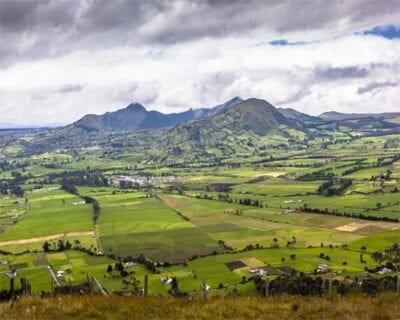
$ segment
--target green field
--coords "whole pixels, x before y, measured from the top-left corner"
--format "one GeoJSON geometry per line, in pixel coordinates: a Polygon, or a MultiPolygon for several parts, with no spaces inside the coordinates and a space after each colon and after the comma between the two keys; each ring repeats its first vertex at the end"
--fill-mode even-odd
{"type": "MultiPolygon", "coordinates": [[[[161,283],[161,278],[177,277],[181,291],[199,294],[203,278],[215,295],[255,295],[250,269],[263,267],[277,270],[281,267],[290,267],[310,275],[321,264],[328,264],[338,280],[363,275],[366,268],[373,269],[379,264],[371,255],[400,242],[400,162],[396,156],[400,151],[395,142],[396,136],[351,138],[340,132],[333,132],[330,139],[317,137],[309,145],[284,151],[273,144],[288,141],[273,132],[254,143],[255,135],[249,134],[229,138],[227,144],[208,146],[207,155],[191,154],[191,161],[180,159],[171,160],[164,151],[145,150],[145,142],[133,140],[131,147],[115,149],[109,147],[111,141],[92,138],[100,147],[93,151],[84,147],[64,152],[16,156],[16,150],[8,149],[7,168],[0,172],[3,182],[21,176],[23,196],[16,196],[8,192],[0,196],[0,262],[0,274],[16,267],[19,277],[28,277],[34,292],[49,291],[52,285],[48,265],[56,271],[66,271],[66,276],[59,280],[65,285],[77,285],[86,281],[88,276],[94,276],[108,291],[128,291],[131,279],[138,279],[142,287],[144,276],[149,275],[149,293],[167,295],[171,285],[161,283]],[[115,268],[116,263],[133,260],[137,263],[126,268],[124,277],[115,268]],[[63,181],[71,179],[76,190],[62,191],[63,181]],[[325,194],[323,188],[328,180],[332,181],[333,194],[325,194]],[[244,264],[232,271],[227,264],[239,261],[244,264]],[[352,181],[343,190],[337,189],[345,179],[352,181]],[[69,248],[59,249],[59,240],[70,244],[69,248]],[[112,273],[106,272],[109,265],[113,267],[112,273]],[[45,241],[51,249],[45,251],[45,241]],[[320,146],[328,141],[326,148],[320,146]]],[[[0,289],[8,286],[6,277],[0,275],[0,289]]],[[[270,279],[276,278],[276,271],[271,271],[270,279]]],[[[131,139],[144,136],[132,134],[131,139]]]]}

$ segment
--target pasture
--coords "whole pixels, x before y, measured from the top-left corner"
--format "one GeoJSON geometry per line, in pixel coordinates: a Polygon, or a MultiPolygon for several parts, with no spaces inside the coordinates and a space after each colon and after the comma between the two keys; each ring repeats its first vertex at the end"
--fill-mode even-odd
{"type": "Polygon", "coordinates": [[[329,137],[318,137],[306,146],[286,151],[272,146],[288,141],[273,132],[253,147],[249,142],[256,137],[247,134],[229,138],[225,147],[209,146],[189,163],[183,159],[167,160],[167,151],[146,150],[141,141],[132,141],[136,148],[115,150],[98,141],[70,152],[47,153],[10,159],[11,167],[1,171],[0,176],[5,182],[18,176],[24,181],[20,186],[25,192],[23,197],[7,193],[0,196],[0,260],[8,263],[0,265],[0,288],[6,288],[9,282],[3,274],[12,267],[18,269],[18,277],[28,277],[35,292],[50,291],[51,283],[47,266],[51,265],[55,271],[66,271],[61,283],[75,285],[85,282],[88,276],[95,276],[109,291],[128,291],[134,278],[142,286],[145,273],[149,276],[149,293],[167,295],[171,285],[161,283],[161,278],[177,277],[180,290],[198,295],[203,277],[215,295],[256,295],[250,268],[264,267],[271,271],[270,278],[275,278],[280,267],[289,267],[311,275],[320,264],[328,264],[337,279],[362,275],[366,268],[374,269],[378,263],[370,256],[376,251],[382,251],[400,240],[400,223],[383,220],[400,219],[400,162],[396,156],[400,152],[389,136],[354,138],[339,132],[332,132],[329,137]],[[90,174],[95,171],[106,180],[107,184],[83,183],[76,185],[77,195],[60,190],[62,179],[69,176],[90,174]],[[139,258],[153,264],[153,269],[140,263],[127,267],[125,277],[115,270],[116,263],[139,258]],[[350,179],[352,184],[332,195],[323,194],[321,188],[329,179],[337,189],[342,179],[350,179]],[[152,177],[154,185],[133,184],[127,188],[119,184],[122,175],[136,181],[140,177],[152,177]],[[59,239],[72,244],[71,248],[57,249],[59,239]],[[93,200],[99,205],[98,216],[94,220],[93,200]],[[231,270],[228,266],[239,262],[241,267],[231,270]],[[44,242],[50,244],[50,250],[44,252],[44,242]],[[316,209],[320,212],[305,212],[303,208],[316,209]],[[106,272],[110,264],[113,272],[106,272]],[[357,218],[361,213],[366,219],[357,218]]]}

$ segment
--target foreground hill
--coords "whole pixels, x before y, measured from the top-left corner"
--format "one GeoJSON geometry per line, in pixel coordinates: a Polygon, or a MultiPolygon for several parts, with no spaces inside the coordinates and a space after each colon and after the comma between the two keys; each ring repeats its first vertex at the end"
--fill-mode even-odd
{"type": "Polygon", "coordinates": [[[345,319],[354,320],[361,319],[365,320],[374,319],[399,319],[400,313],[398,306],[398,299],[395,294],[383,294],[372,297],[358,295],[354,296],[338,297],[331,299],[324,297],[271,297],[266,299],[251,297],[210,298],[206,303],[200,299],[150,297],[133,296],[128,297],[113,296],[109,297],[95,296],[60,296],[56,298],[23,298],[12,304],[0,303],[0,319],[7,319],[158,319],[278,319],[322,319],[327,320],[345,319]]]}

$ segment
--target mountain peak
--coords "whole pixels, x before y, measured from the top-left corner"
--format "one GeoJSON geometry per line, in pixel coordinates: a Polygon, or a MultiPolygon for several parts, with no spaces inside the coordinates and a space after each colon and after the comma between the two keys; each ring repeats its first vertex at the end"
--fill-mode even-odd
{"type": "Polygon", "coordinates": [[[243,100],[241,97],[237,96],[234,97],[226,102],[225,103],[225,104],[229,103],[238,102],[244,101],[243,100]]]}
{"type": "Polygon", "coordinates": [[[146,111],[145,107],[144,106],[140,104],[135,102],[136,103],[132,103],[130,104],[125,108],[127,109],[135,111],[146,111]]]}

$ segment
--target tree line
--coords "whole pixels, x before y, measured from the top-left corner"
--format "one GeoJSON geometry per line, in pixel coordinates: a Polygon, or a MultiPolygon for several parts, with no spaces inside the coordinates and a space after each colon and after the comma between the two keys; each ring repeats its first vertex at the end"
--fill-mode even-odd
{"type": "Polygon", "coordinates": [[[306,213],[311,213],[329,215],[344,217],[348,217],[366,220],[377,221],[395,222],[399,222],[399,219],[395,218],[391,218],[382,216],[367,215],[360,213],[352,213],[340,212],[337,210],[333,210],[331,211],[327,208],[323,209],[315,208],[309,208],[306,203],[303,206],[299,208],[300,211],[306,213]]]}
{"type": "Polygon", "coordinates": [[[331,179],[322,183],[318,188],[317,191],[319,195],[326,196],[339,195],[341,194],[348,188],[352,185],[352,180],[350,179],[341,179],[335,180],[331,179]],[[340,184],[339,185],[335,187],[336,183],[340,184]]]}
{"type": "MultiPolygon", "coordinates": [[[[283,276],[279,276],[268,283],[268,290],[271,295],[290,295],[313,296],[321,296],[328,293],[329,281],[328,279],[324,279],[320,276],[314,277],[300,273],[300,275],[283,276]]],[[[356,277],[352,280],[348,276],[343,282],[336,279],[332,280],[332,287],[333,291],[340,295],[346,295],[350,293],[361,293],[370,295],[374,295],[383,292],[389,291],[396,292],[396,276],[386,276],[382,278],[377,278],[369,276],[365,278],[356,277]]],[[[256,288],[260,295],[264,295],[266,288],[266,283],[259,275],[252,278],[256,288]]]]}

